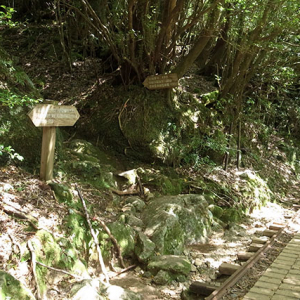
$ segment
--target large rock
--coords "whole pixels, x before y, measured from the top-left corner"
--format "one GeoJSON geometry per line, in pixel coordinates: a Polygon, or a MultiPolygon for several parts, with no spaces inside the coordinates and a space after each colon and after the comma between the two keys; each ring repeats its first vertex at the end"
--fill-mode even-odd
{"type": "Polygon", "coordinates": [[[213,217],[203,196],[202,195],[189,195],[167,196],[154,199],[145,209],[141,216],[146,228],[144,232],[156,245],[156,251],[162,254],[173,254],[178,255],[182,254],[185,245],[188,243],[204,242],[206,239],[210,229],[213,217]]]}
{"type": "Polygon", "coordinates": [[[104,290],[104,286],[99,280],[91,279],[87,279],[81,281],[74,284],[71,289],[70,294],[72,300],[82,300],[87,299],[87,294],[89,300],[102,300],[107,299],[101,296],[100,295],[100,290],[104,290]]]}
{"type": "Polygon", "coordinates": [[[163,255],[161,256],[157,256],[153,258],[150,262],[147,267],[152,274],[156,274],[161,270],[168,272],[170,274],[177,276],[182,275],[187,276],[191,270],[191,263],[183,256],[167,255],[163,255]]]}
{"type": "Polygon", "coordinates": [[[138,294],[129,290],[116,285],[111,285],[105,286],[100,280],[94,279],[86,279],[76,283],[73,285],[70,292],[72,300],[82,300],[86,299],[91,300],[106,300],[104,299],[113,300],[141,300],[141,296],[138,294]]]}

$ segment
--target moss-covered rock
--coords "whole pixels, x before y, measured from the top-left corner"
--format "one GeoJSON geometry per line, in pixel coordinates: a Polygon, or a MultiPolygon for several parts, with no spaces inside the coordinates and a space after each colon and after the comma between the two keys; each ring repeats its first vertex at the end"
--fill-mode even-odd
{"type": "Polygon", "coordinates": [[[64,161],[65,169],[72,173],[73,173],[82,178],[82,180],[100,189],[112,187],[116,188],[116,178],[114,177],[115,169],[113,166],[116,165],[116,160],[111,159],[107,154],[96,147],[91,143],[84,140],[80,140],[76,139],[78,140],[73,140],[65,151],[65,156],[69,158],[64,161]]]}
{"type": "Polygon", "coordinates": [[[235,208],[227,208],[229,209],[225,209],[220,217],[221,220],[226,223],[234,223],[240,221],[242,217],[242,212],[235,208]]]}
{"type": "Polygon", "coordinates": [[[158,285],[163,285],[170,284],[173,278],[172,277],[169,273],[163,270],[162,270],[158,271],[158,272],[153,279],[153,282],[158,285]]]}
{"type": "Polygon", "coordinates": [[[73,200],[73,196],[71,191],[69,187],[63,184],[57,183],[49,183],[49,184],[53,190],[57,199],[60,203],[64,203],[71,204],[73,200]]]}
{"type": "Polygon", "coordinates": [[[189,195],[167,196],[154,199],[145,209],[141,216],[146,226],[144,233],[155,243],[157,252],[161,254],[181,254],[186,244],[201,241],[205,241],[210,230],[212,220],[212,216],[208,209],[208,205],[203,196],[202,195],[189,195]]]}
{"type": "MultiPolygon", "coordinates": [[[[87,277],[89,276],[86,268],[84,264],[80,259],[81,255],[74,246],[73,241],[72,243],[66,240],[56,240],[52,234],[47,231],[43,230],[38,230],[32,242],[37,260],[38,261],[43,263],[48,266],[65,270],[67,270],[70,272],[79,276],[87,277]]],[[[45,295],[47,291],[47,281],[53,281],[53,273],[49,269],[42,266],[37,265],[36,269],[37,277],[37,283],[39,286],[41,294],[45,295]]]]}
{"type": "Polygon", "coordinates": [[[137,212],[142,212],[142,211],[145,207],[146,205],[144,201],[140,198],[137,196],[130,196],[132,197],[128,197],[125,202],[130,204],[134,207],[137,212]]]}
{"type": "Polygon", "coordinates": [[[209,209],[212,213],[215,218],[220,219],[224,211],[223,208],[220,207],[216,205],[212,204],[210,206],[209,204],[209,209]]]}
{"type": "Polygon", "coordinates": [[[89,246],[91,239],[91,237],[87,229],[87,224],[85,219],[80,215],[76,214],[76,213],[71,211],[71,212],[64,220],[65,226],[67,230],[68,234],[68,235],[72,237],[72,242],[74,247],[81,253],[83,257],[87,257],[88,252],[89,250],[89,246]]]}
{"type": "Polygon", "coordinates": [[[107,224],[112,234],[116,239],[117,240],[121,250],[122,255],[125,256],[132,256],[134,252],[135,244],[135,231],[129,225],[118,222],[114,222],[114,223],[107,224]]]}
{"type": "Polygon", "coordinates": [[[140,232],[139,232],[137,236],[137,239],[135,247],[135,253],[137,257],[140,262],[145,263],[154,255],[155,245],[144,233],[140,232]]]}
{"type": "Polygon", "coordinates": [[[8,273],[4,271],[0,270],[0,299],[3,300],[8,299],[29,300],[34,300],[35,298],[34,296],[29,289],[24,286],[21,282],[8,273]]]}
{"type": "Polygon", "coordinates": [[[168,255],[164,255],[160,256],[157,256],[152,258],[147,267],[153,274],[157,274],[160,270],[166,271],[174,277],[175,276],[182,275],[187,276],[191,270],[191,264],[184,256],[168,255]]]}
{"type": "Polygon", "coordinates": [[[173,171],[166,168],[163,170],[155,169],[148,168],[150,169],[145,169],[139,168],[139,173],[142,182],[148,183],[152,188],[157,190],[160,194],[167,195],[176,195],[180,194],[185,190],[186,190],[188,185],[186,181],[173,171]]]}

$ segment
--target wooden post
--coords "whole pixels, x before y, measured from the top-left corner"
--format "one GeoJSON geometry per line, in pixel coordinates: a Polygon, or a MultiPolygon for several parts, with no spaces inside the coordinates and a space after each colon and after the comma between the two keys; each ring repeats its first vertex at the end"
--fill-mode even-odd
{"type": "Polygon", "coordinates": [[[56,127],[43,127],[42,149],[41,154],[41,160],[40,177],[41,179],[46,181],[54,179],[53,178],[54,154],[55,153],[56,131],[56,127]]]}
{"type": "Polygon", "coordinates": [[[56,136],[56,127],[61,126],[73,126],[78,119],[79,118],[79,114],[77,110],[74,106],[58,105],[54,102],[47,102],[50,104],[38,104],[30,111],[28,115],[36,127],[43,127],[42,149],[41,154],[41,161],[40,178],[43,180],[48,181],[53,179],[53,173],[54,159],[56,136]]]}

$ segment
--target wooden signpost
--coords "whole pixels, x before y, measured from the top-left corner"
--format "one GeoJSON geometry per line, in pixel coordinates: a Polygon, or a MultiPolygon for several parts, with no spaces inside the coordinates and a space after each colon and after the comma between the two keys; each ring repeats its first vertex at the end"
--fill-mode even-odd
{"type": "Polygon", "coordinates": [[[43,135],[42,144],[41,159],[40,178],[45,181],[52,180],[53,176],[54,155],[56,138],[56,127],[61,126],[73,126],[78,119],[79,118],[79,114],[77,110],[74,106],[57,105],[49,104],[37,104],[33,109],[28,115],[36,127],[43,127],[43,135]]]}
{"type": "Polygon", "coordinates": [[[159,89],[166,89],[173,88],[178,86],[178,75],[175,73],[170,73],[172,74],[158,75],[152,75],[147,77],[143,83],[144,86],[150,90],[159,89]]]}

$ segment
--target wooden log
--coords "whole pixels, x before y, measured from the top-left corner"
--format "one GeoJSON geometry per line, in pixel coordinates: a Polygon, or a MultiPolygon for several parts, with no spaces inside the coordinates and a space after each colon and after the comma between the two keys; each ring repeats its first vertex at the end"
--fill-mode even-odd
{"type": "Polygon", "coordinates": [[[274,223],[269,226],[269,230],[278,231],[286,226],[284,224],[274,223]]]}
{"type": "Polygon", "coordinates": [[[249,252],[256,252],[261,248],[263,247],[263,244],[257,244],[253,243],[249,246],[248,251],[249,252]]]}
{"type": "Polygon", "coordinates": [[[231,275],[238,269],[239,269],[240,266],[239,265],[235,265],[227,263],[222,263],[219,267],[219,272],[222,274],[227,275],[231,275]]]}
{"type": "Polygon", "coordinates": [[[261,233],[261,235],[269,237],[273,237],[273,235],[274,235],[278,232],[276,231],[267,229],[265,230],[261,233]]]}
{"type": "Polygon", "coordinates": [[[251,258],[254,254],[253,252],[241,252],[237,254],[238,260],[242,261],[246,261],[251,258]]]}
{"type": "Polygon", "coordinates": [[[269,239],[269,238],[265,236],[266,237],[262,237],[258,238],[256,237],[252,238],[252,243],[257,244],[265,244],[269,239]]]}
{"type": "Polygon", "coordinates": [[[214,286],[203,283],[197,281],[193,281],[195,282],[192,282],[189,288],[189,291],[192,293],[199,294],[197,295],[209,296],[212,292],[216,290],[216,287],[214,286]]]}

